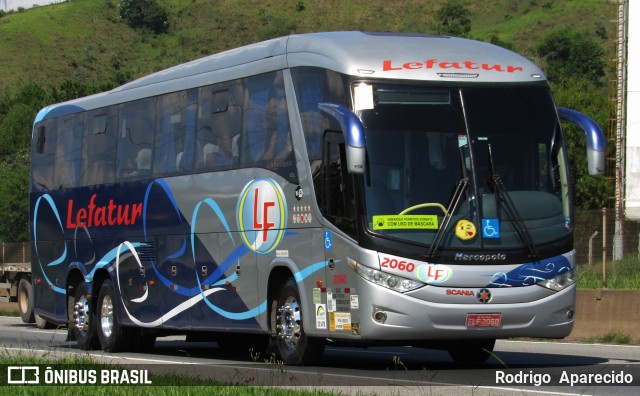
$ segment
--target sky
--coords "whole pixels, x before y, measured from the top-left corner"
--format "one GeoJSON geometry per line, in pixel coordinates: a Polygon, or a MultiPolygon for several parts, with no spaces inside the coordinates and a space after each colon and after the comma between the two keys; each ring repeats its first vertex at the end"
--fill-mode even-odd
{"type": "Polygon", "coordinates": [[[20,7],[25,8],[30,8],[36,5],[46,5],[54,3],[59,3],[67,0],[0,0],[0,10],[8,11],[12,10],[16,10],[20,7]]]}

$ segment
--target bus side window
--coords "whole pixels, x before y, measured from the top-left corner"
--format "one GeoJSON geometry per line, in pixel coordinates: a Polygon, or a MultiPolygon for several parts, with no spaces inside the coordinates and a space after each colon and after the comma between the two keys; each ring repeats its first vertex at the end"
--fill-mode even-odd
{"type": "Polygon", "coordinates": [[[268,149],[268,140],[270,143],[273,130],[269,130],[268,121],[268,110],[269,94],[273,81],[271,74],[249,77],[246,85],[243,120],[243,130],[241,156],[242,164],[246,166],[253,166],[264,160],[268,149]]]}
{"type": "Polygon", "coordinates": [[[348,105],[348,94],[347,81],[339,74],[329,70],[310,67],[299,67],[292,69],[292,73],[300,115],[303,126],[307,150],[312,169],[314,169],[314,163],[321,158],[323,135],[327,125],[320,112],[318,104],[324,102],[348,105]]]}
{"type": "Polygon", "coordinates": [[[52,184],[54,171],[56,144],[56,130],[57,120],[51,119],[39,124],[36,128],[37,132],[34,137],[35,141],[34,148],[31,157],[32,166],[31,167],[33,188],[46,189],[54,188],[52,184]]]}
{"type": "Polygon", "coordinates": [[[114,181],[115,171],[114,167],[115,163],[116,136],[117,115],[109,109],[101,109],[87,114],[87,128],[85,128],[85,134],[83,144],[83,178],[82,185],[96,185],[106,183],[111,183],[114,181]]]}
{"type": "Polygon", "coordinates": [[[44,125],[40,125],[37,129],[36,135],[36,139],[37,139],[35,144],[36,150],[35,152],[39,154],[43,154],[46,142],[46,128],[44,125]]]}
{"type": "Polygon", "coordinates": [[[347,171],[346,164],[346,156],[344,139],[342,133],[330,132],[326,132],[324,140],[323,155],[322,178],[322,188],[323,196],[321,208],[324,215],[333,223],[349,235],[355,238],[356,234],[354,215],[355,217],[355,198],[351,178],[347,171]]]}
{"type": "Polygon", "coordinates": [[[117,173],[117,177],[121,179],[140,178],[146,178],[151,176],[151,162],[154,131],[155,109],[155,98],[150,98],[121,105],[120,110],[117,150],[117,161],[116,165],[117,173]]]}
{"type": "Polygon", "coordinates": [[[221,170],[235,167],[238,163],[239,150],[238,145],[238,138],[241,130],[242,102],[242,85],[236,81],[204,88],[200,94],[198,148],[198,167],[214,170],[221,170]]]}
{"type": "Polygon", "coordinates": [[[193,139],[195,120],[195,103],[196,99],[195,90],[191,90],[165,95],[158,99],[158,118],[156,122],[157,128],[155,142],[154,175],[160,176],[191,168],[192,161],[193,139]]]}
{"type": "Polygon", "coordinates": [[[63,119],[59,122],[58,127],[56,157],[54,180],[54,188],[68,188],[80,186],[82,145],[84,132],[84,113],[79,113],[63,119]]]}
{"type": "Polygon", "coordinates": [[[241,160],[243,166],[257,166],[273,170],[291,182],[297,182],[297,174],[295,166],[287,106],[284,89],[282,72],[275,72],[247,78],[243,119],[243,126],[241,160]]]}

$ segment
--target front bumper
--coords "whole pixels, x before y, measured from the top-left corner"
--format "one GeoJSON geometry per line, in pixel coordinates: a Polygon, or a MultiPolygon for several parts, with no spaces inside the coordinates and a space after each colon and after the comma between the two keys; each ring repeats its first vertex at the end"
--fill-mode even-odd
{"type": "Polygon", "coordinates": [[[492,301],[504,300],[509,294],[517,293],[523,295],[528,288],[531,292],[533,301],[513,303],[481,303],[475,297],[477,289],[467,289],[474,292],[474,297],[467,303],[460,303],[456,296],[450,296],[451,303],[428,301],[414,297],[411,293],[401,294],[360,279],[359,292],[360,300],[368,303],[360,307],[360,335],[363,341],[440,340],[523,337],[560,338],[568,336],[572,331],[574,320],[576,285],[572,285],[561,291],[549,293],[545,288],[542,294],[538,285],[515,288],[495,288],[489,289],[496,297],[492,301]],[[466,327],[466,318],[468,314],[502,314],[502,322],[500,327],[466,327]],[[378,320],[384,316],[385,321],[378,320]]]}

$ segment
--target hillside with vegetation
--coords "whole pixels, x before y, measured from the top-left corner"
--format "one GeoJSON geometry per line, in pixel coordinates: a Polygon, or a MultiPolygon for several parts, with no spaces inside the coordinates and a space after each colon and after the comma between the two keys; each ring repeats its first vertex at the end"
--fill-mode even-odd
{"type": "MultiPolygon", "coordinates": [[[[346,30],[414,32],[463,36],[494,43],[525,55],[543,67],[549,77],[558,105],[577,109],[593,116],[607,132],[610,107],[608,99],[613,66],[610,61],[615,35],[615,5],[607,0],[445,0],[392,2],[376,0],[327,1],[293,0],[258,1],[254,0],[71,0],[64,3],[0,14],[0,241],[28,240],[28,163],[31,125],[38,109],[48,104],[108,89],[158,70],[227,49],[293,33],[346,30]]],[[[604,179],[593,179],[586,176],[586,162],[583,136],[578,131],[568,130],[568,142],[571,154],[577,207],[586,208],[610,206],[611,182],[604,179]]]]}

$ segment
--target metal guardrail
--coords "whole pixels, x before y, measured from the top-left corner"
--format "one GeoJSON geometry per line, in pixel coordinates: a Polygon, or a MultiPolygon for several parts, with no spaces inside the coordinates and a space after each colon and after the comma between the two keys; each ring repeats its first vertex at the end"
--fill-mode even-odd
{"type": "Polygon", "coordinates": [[[22,242],[20,243],[1,243],[0,246],[1,251],[0,260],[0,265],[7,266],[16,267],[16,269],[9,269],[12,271],[21,271],[27,263],[30,268],[31,256],[31,249],[28,242],[22,242]]]}

